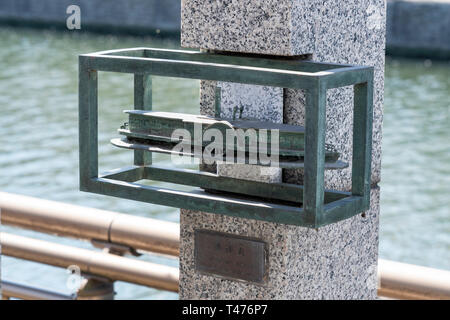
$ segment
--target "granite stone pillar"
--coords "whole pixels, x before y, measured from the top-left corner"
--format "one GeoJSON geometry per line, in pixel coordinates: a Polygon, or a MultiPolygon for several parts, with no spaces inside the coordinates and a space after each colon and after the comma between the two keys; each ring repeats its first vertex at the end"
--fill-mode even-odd
{"type": "MultiPolygon", "coordinates": [[[[380,180],[382,111],[384,86],[385,0],[337,1],[301,0],[215,0],[207,2],[198,0],[182,0],[182,46],[207,50],[286,56],[298,56],[315,61],[375,66],[375,74],[371,208],[368,212],[316,230],[305,228],[185,210],[181,211],[180,280],[180,299],[376,299],[376,271],[378,255],[379,191],[377,184],[380,180]],[[263,285],[228,279],[197,273],[194,262],[194,232],[199,228],[261,239],[268,244],[268,277],[263,285]]],[[[299,90],[268,88],[202,81],[201,86],[201,114],[213,115],[215,87],[222,87],[223,117],[229,117],[231,107],[245,100],[245,112],[250,116],[272,121],[304,125],[304,94],[299,90]]],[[[327,101],[327,126],[326,143],[332,143],[341,152],[343,160],[351,162],[352,138],[352,107],[353,91],[349,88],[328,90],[327,101]]],[[[218,166],[218,174],[265,181],[279,181],[281,170],[264,171],[246,166],[228,166],[218,166]]],[[[327,171],[325,175],[325,187],[347,191],[351,190],[351,169],[335,171],[327,171]]],[[[282,178],[285,182],[302,183],[302,170],[283,170],[282,178]]]]}

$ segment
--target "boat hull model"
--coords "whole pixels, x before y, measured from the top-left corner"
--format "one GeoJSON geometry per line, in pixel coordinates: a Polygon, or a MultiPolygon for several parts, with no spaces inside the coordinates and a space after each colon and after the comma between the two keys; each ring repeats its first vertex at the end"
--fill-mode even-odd
{"type": "MultiPolygon", "coordinates": [[[[118,130],[124,138],[111,140],[113,145],[123,148],[198,158],[207,163],[219,162],[252,164],[267,166],[278,166],[284,168],[302,168],[304,164],[305,134],[303,127],[255,120],[229,120],[197,115],[154,111],[128,110],[129,121],[118,130]]],[[[339,160],[339,153],[331,146],[327,144],[325,152],[325,169],[341,169],[349,165],[339,160]]]]}

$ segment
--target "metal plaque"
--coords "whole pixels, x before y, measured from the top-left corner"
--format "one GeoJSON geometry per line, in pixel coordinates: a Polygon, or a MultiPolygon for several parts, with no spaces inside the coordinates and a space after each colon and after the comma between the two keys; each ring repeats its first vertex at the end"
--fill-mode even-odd
{"type": "Polygon", "coordinates": [[[195,230],[195,265],[196,271],[203,273],[221,276],[226,278],[237,279],[252,282],[263,283],[266,275],[266,243],[256,239],[212,231],[204,230],[195,230]]]}

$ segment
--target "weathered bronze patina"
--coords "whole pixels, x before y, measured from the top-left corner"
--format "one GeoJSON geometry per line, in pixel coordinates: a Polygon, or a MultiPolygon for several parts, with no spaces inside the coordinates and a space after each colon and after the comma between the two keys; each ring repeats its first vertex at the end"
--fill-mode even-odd
{"type": "MultiPolygon", "coordinates": [[[[80,190],[162,205],[258,220],[316,228],[348,218],[369,209],[370,205],[370,172],[372,143],[373,91],[373,67],[343,65],[273,57],[263,57],[232,55],[202,52],[136,48],[93,53],[79,56],[79,106],[80,190]],[[285,183],[267,183],[229,178],[206,172],[152,166],[152,152],[168,153],[166,149],[154,145],[154,136],[167,138],[167,132],[138,132],[146,127],[146,119],[152,118],[155,125],[167,124],[171,121],[168,116],[162,116],[156,121],[155,113],[146,113],[152,110],[152,76],[175,77],[288,88],[305,91],[305,127],[292,130],[284,125],[280,126],[282,133],[285,156],[299,158],[284,163],[304,168],[304,186],[285,183]],[[132,166],[98,174],[98,71],[129,73],[134,74],[134,109],[143,111],[130,112],[129,128],[122,127],[121,132],[126,138],[113,140],[114,145],[134,150],[134,162],[132,166]],[[352,85],[354,93],[353,110],[352,192],[324,189],[324,172],[336,158],[336,154],[329,151],[325,142],[327,90],[352,85]],[[160,181],[194,187],[191,191],[180,190],[139,183],[140,180],[160,181]]],[[[214,121],[211,125],[221,129],[227,128],[235,130],[238,126],[266,128],[270,124],[241,119],[225,123],[218,119],[220,113],[220,90],[216,87],[216,119],[193,118],[192,123],[214,121]]],[[[282,158],[278,166],[285,167],[282,158]]],[[[188,117],[183,115],[183,121],[188,117]]]]}

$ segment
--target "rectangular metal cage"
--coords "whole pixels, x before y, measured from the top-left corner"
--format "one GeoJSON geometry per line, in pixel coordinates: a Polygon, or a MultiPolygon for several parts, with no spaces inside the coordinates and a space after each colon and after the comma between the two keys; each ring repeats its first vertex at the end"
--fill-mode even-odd
{"type": "Polygon", "coordinates": [[[274,57],[261,57],[143,48],[133,48],[79,55],[79,139],[80,161],[80,190],[90,192],[174,207],[279,223],[316,228],[348,218],[369,209],[370,203],[370,191],[373,100],[373,68],[369,67],[310,62],[305,60],[274,57]],[[155,167],[152,163],[151,153],[139,150],[134,150],[134,165],[98,174],[98,71],[126,73],[134,74],[134,89],[135,109],[151,111],[151,76],[160,76],[219,81],[297,89],[305,90],[306,97],[305,150],[304,165],[304,185],[281,183],[267,183],[234,179],[202,171],[155,167]],[[326,110],[326,94],[328,89],[353,85],[354,91],[352,185],[351,193],[324,189],[326,110]],[[145,185],[136,182],[145,179],[199,187],[191,192],[145,185]],[[221,192],[208,192],[209,188],[221,192]]]}

